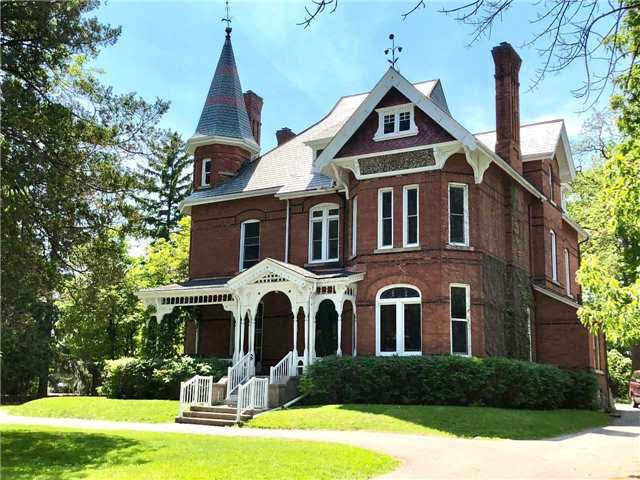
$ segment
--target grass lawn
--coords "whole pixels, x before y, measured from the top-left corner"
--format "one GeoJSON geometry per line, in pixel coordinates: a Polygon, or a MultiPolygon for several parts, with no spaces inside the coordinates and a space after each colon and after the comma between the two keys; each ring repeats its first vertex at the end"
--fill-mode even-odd
{"type": "Polygon", "coordinates": [[[543,411],[503,409],[480,407],[432,406],[408,405],[344,404],[293,408],[266,413],[255,418],[248,423],[249,427],[275,429],[308,429],[361,430],[464,437],[480,437],[514,439],[539,439],[571,433],[594,427],[607,425],[607,415],[601,412],[578,410],[563,410],[543,411]]]}
{"type": "Polygon", "coordinates": [[[179,401],[163,400],[128,400],[110,399],[102,397],[50,397],[31,401],[20,405],[7,407],[3,410],[13,415],[41,417],[79,418],[86,419],[120,421],[158,423],[173,422],[178,413],[179,407],[179,401]]]}
{"type": "Polygon", "coordinates": [[[324,443],[266,439],[230,438],[210,436],[143,432],[109,431],[90,432],[73,429],[0,425],[0,444],[2,452],[1,478],[17,480],[85,479],[89,480],[108,479],[201,480],[238,478],[265,479],[364,479],[390,471],[399,464],[395,459],[360,448],[324,443]]]}

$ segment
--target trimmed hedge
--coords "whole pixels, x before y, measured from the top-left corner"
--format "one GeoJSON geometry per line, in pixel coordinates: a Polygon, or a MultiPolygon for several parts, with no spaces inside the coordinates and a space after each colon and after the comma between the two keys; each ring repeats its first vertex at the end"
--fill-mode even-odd
{"type": "Polygon", "coordinates": [[[311,366],[300,381],[300,390],[308,395],[308,403],[324,404],[349,403],[414,404],[439,405],[466,405],[536,409],[579,408],[596,408],[598,387],[595,376],[587,371],[571,371],[548,365],[497,357],[473,358],[434,355],[430,356],[402,357],[345,357],[325,359],[311,366]]]}
{"type": "Polygon", "coordinates": [[[185,356],[169,359],[145,359],[124,357],[106,362],[103,374],[103,385],[98,390],[99,394],[112,398],[127,399],[179,399],[180,389],[180,382],[188,379],[196,375],[213,376],[214,383],[227,373],[228,361],[212,358],[194,358],[185,356]]]}

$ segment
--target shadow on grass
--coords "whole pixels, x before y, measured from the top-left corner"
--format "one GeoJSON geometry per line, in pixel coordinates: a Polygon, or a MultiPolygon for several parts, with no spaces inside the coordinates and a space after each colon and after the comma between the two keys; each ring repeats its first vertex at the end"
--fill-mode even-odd
{"type": "Polygon", "coordinates": [[[46,480],[65,478],[84,478],[95,468],[108,464],[115,466],[146,463],[135,454],[143,452],[137,441],[115,435],[108,435],[96,433],[68,432],[17,431],[7,430],[2,432],[0,443],[2,450],[2,478],[21,480],[36,478],[46,480]]]}
{"type": "Polygon", "coordinates": [[[466,438],[483,437],[519,440],[531,440],[549,438],[603,426],[595,412],[570,410],[541,411],[491,408],[491,407],[429,406],[409,405],[359,404],[343,404],[339,409],[389,417],[406,425],[406,433],[419,433],[419,427],[436,430],[443,434],[466,438]]]}

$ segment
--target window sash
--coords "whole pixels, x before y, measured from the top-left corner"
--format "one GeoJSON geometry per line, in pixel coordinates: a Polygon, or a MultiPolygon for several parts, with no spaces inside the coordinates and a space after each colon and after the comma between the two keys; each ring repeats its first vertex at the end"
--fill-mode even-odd
{"type": "Polygon", "coordinates": [[[309,262],[320,262],[337,261],[339,258],[339,209],[333,205],[326,205],[328,206],[315,207],[310,212],[309,249],[309,262]]]}
{"type": "Polygon", "coordinates": [[[469,240],[468,195],[468,188],[466,184],[449,184],[448,200],[449,206],[449,244],[454,245],[469,246],[469,240]]]}
{"type": "MultiPolygon", "coordinates": [[[[422,351],[422,314],[421,297],[409,297],[382,299],[379,293],[377,300],[377,355],[383,356],[394,355],[420,355],[422,351]]],[[[408,287],[414,290],[416,288],[408,287]]]]}
{"type": "Polygon", "coordinates": [[[470,312],[470,287],[465,284],[450,284],[450,312],[451,354],[470,356],[471,352],[470,312]],[[464,301],[463,305],[454,305],[455,299],[464,301]],[[459,296],[462,292],[462,297],[459,296]]]}
{"type": "Polygon", "coordinates": [[[383,189],[379,190],[378,221],[378,248],[393,248],[393,189],[383,189]]]}
{"type": "Polygon", "coordinates": [[[259,221],[249,221],[243,223],[241,229],[241,249],[240,270],[244,270],[258,263],[260,255],[260,225],[259,221]],[[257,231],[253,233],[248,232],[247,226],[257,225],[257,231]]]}
{"type": "Polygon", "coordinates": [[[201,178],[201,186],[206,186],[210,185],[211,171],[211,160],[209,159],[203,159],[201,169],[202,167],[201,178]]]}
{"type": "Polygon", "coordinates": [[[570,262],[570,258],[569,254],[568,249],[564,249],[565,271],[565,287],[567,296],[572,296],[571,293],[571,279],[570,262]]]}
{"type": "Polygon", "coordinates": [[[405,186],[403,193],[403,246],[408,247],[419,246],[419,186],[405,186]]]}

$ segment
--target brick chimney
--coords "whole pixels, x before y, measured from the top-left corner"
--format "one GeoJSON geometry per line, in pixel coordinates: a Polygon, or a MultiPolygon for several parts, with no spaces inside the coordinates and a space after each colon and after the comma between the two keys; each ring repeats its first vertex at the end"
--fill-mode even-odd
{"type": "Polygon", "coordinates": [[[276,134],[278,146],[279,146],[295,137],[296,135],[290,128],[286,127],[284,127],[277,131],[276,134]]]}
{"type": "Polygon", "coordinates": [[[505,41],[491,50],[495,66],[496,114],[496,141],[495,152],[521,174],[523,172],[520,147],[519,85],[519,71],[521,64],[521,59],[511,45],[505,41]]]}
{"type": "Polygon", "coordinates": [[[261,111],[263,104],[263,99],[254,92],[249,90],[243,94],[246,109],[249,117],[249,122],[252,133],[255,140],[258,145],[260,144],[261,128],[261,111]]]}

